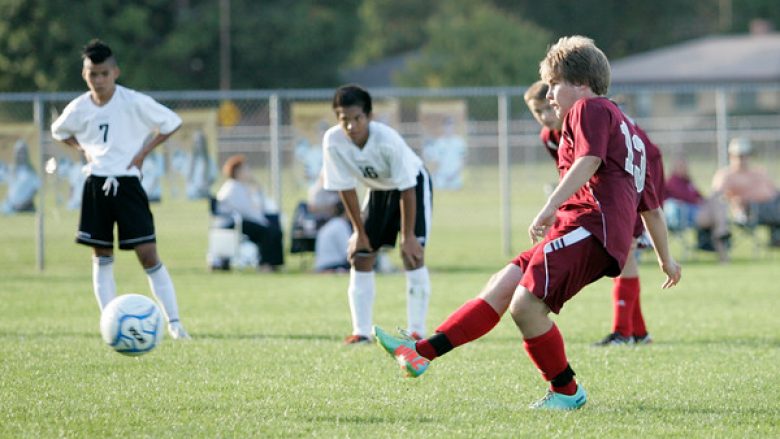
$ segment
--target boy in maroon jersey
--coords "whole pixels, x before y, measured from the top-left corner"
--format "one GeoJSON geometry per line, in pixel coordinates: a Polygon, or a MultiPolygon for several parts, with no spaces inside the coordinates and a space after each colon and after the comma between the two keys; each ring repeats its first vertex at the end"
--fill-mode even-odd
{"type": "Polygon", "coordinates": [[[561,131],[561,120],[556,114],[546,97],[549,87],[544,81],[540,80],[534,83],[528,88],[524,94],[524,99],[530,111],[542,128],[539,135],[541,142],[556,164],[558,159],[558,149],[560,141],[561,131]]]}
{"type": "MultiPolygon", "coordinates": [[[[653,341],[647,330],[640,304],[640,280],[636,258],[629,257],[620,275],[615,278],[612,294],[613,310],[612,332],[596,343],[597,346],[637,344],[648,344],[653,341]]],[[[557,165],[558,151],[561,135],[561,122],[546,97],[549,87],[545,82],[540,80],[531,85],[524,94],[525,101],[532,114],[542,127],[540,134],[540,140],[557,165]]],[[[635,127],[646,148],[650,180],[645,182],[654,186],[658,204],[663,200],[664,179],[662,159],[660,149],[650,141],[645,132],[629,119],[635,127]]],[[[638,238],[645,234],[641,218],[637,218],[631,254],[636,247],[638,238]]]]}
{"type": "Polygon", "coordinates": [[[587,402],[585,391],[574,379],[574,373],[567,360],[562,336],[549,316],[550,312],[558,313],[564,304],[586,285],[604,276],[618,276],[629,255],[636,216],[639,210],[650,234],[662,269],[668,276],[662,288],[672,287],[680,280],[681,269],[669,253],[664,217],[660,208],[644,197],[646,160],[644,144],[633,126],[614,103],[603,97],[607,92],[610,76],[609,61],[588,37],[562,37],[548,52],[540,67],[541,78],[551,86],[547,96],[563,124],[558,163],[560,182],[528,229],[534,247],[518,256],[489,280],[477,298],[467,302],[446,319],[433,336],[419,341],[391,336],[378,327],[373,327],[377,342],[412,376],[419,376],[427,369],[431,360],[486,334],[498,323],[502,314],[508,310],[522,334],[526,352],[551,386],[546,396],[533,404],[533,408],[566,410],[577,409],[587,402]]]}
{"type": "MultiPolygon", "coordinates": [[[[614,284],[612,293],[613,305],[613,315],[612,332],[594,345],[599,346],[638,344],[652,344],[652,339],[647,329],[641,309],[640,294],[641,289],[637,259],[632,255],[637,247],[640,238],[644,233],[644,228],[641,217],[638,217],[634,227],[632,247],[627,260],[620,275],[614,279],[614,284]]],[[[642,129],[627,117],[628,122],[635,128],[637,134],[644,144],[647,158],[647,174],[645,184],[645,197],[653,197],[652,205],[663,205],[665,182],[661,150],[653,143],[642,129]]]]}

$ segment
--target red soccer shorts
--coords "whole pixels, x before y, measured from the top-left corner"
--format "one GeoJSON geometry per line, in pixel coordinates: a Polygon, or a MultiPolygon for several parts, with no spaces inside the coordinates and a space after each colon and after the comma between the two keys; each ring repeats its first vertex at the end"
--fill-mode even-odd
{"type": "Polygon", "coordinates": [[[518,255],[512,262],[523,270],[523,276],[519,283],[545,302],[552,311],[557,314],[566,302],[587,285],[599,279],[616,264],[615,260],[608,254],[602,243],[581,226],[553,239],[547,238],[530,249],[518,255]]]}

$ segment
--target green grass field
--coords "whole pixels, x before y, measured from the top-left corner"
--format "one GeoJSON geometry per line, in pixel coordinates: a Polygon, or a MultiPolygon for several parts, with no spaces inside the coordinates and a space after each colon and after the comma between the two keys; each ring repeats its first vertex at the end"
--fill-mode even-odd
{"type": "MultiPolygon", "coordinates": [[[[660,291],[662,276],[648,253],[642,262],[643,308],[656,344],[644,347],[596,349],[590,345],[608,332],[611,320],[610,280],[600,280],[574,298],[556,319],[566,339],[568,357],[590,396],[584,409],[571,413],[540,413],[526,408],[547,389],[523,350],[520,335],[507,315],[492,333],[435,361],[427,373],[417,380],[403,379],[393,361],[375,346],[345,348],[339,344],[350,328],[346,294],[347,276],[307,274],[299,257],[289,257],[284,274],[260,274],[252,272],[209,273],[205,265],[207,219],[205,202],[169,201],[154,207],[161,255],[176,283],[183,320],[194,339],[188,342],[165,341],[146,357],[130,358],[116,354],[99,338],[99,313],[92,293],[89,249],[72,243],[77,214],[51,207],[46,214],[46,270],[40,274],[35,266],[34,226],[32,216],[0,217],[0,259],[2,270],[0,305],[0,437],[449,437],[598,437],[740,437],[780,437],[780,301],[780,252],[767,252],[757,261],[739,244],[731,265],[717,265],[712,254],[698,254],[683,266],[684,281],[674,290],[660,291]]],[[[475,295],[490,275],[509,259],[500,252],[498,198],[492,183],[472,177],[463,193],[436,193],[433,237],[426,255],[434,286],[428,327],[433,328],[462,303],[475,295]]],[[[404,276],[379,275],[375,322],[389,328],[405,324],[404,276]]],[[[528,246],[524,230],[543,198],[540,190],[513,195],[514,250],[528,246]]],[[[131,253],[120,253],[115,266],[119,292],[149,294],[145,276],[131,253]]],[[[515,184],[538,188],[545,175],[522,175],[515,184]]]]}

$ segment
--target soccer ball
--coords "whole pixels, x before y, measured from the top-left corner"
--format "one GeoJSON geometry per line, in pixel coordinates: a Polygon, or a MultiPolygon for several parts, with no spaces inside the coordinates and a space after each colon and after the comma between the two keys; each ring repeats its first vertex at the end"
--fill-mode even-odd
{"type": "Polygon", "coordinates": [[[163,333],[163,318],[158,305],[151,298],[138,294],[127,294],[116,297],[106,306],[101,315],[100,324],[102,338],[111,348],[123,355],[134,356],[142,355],[154,349],[161,341],[163,333]]]}

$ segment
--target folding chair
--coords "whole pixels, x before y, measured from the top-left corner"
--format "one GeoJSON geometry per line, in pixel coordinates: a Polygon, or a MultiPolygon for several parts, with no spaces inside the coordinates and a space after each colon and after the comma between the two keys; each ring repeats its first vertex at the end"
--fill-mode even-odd
{"type": "Polygon", "coordinates": [[[242,220],[241,216],[235,213],[231,215],[219,214],[217,208],[217,200],[212,196],[208,197],[209,207],[209,211],[211,218],[209,226],[208,237],[207,264],[211,270],[230,270],[231,266],[236,266],[240,255],[240,250],[243,236],[241,228],[242,220]]]}

